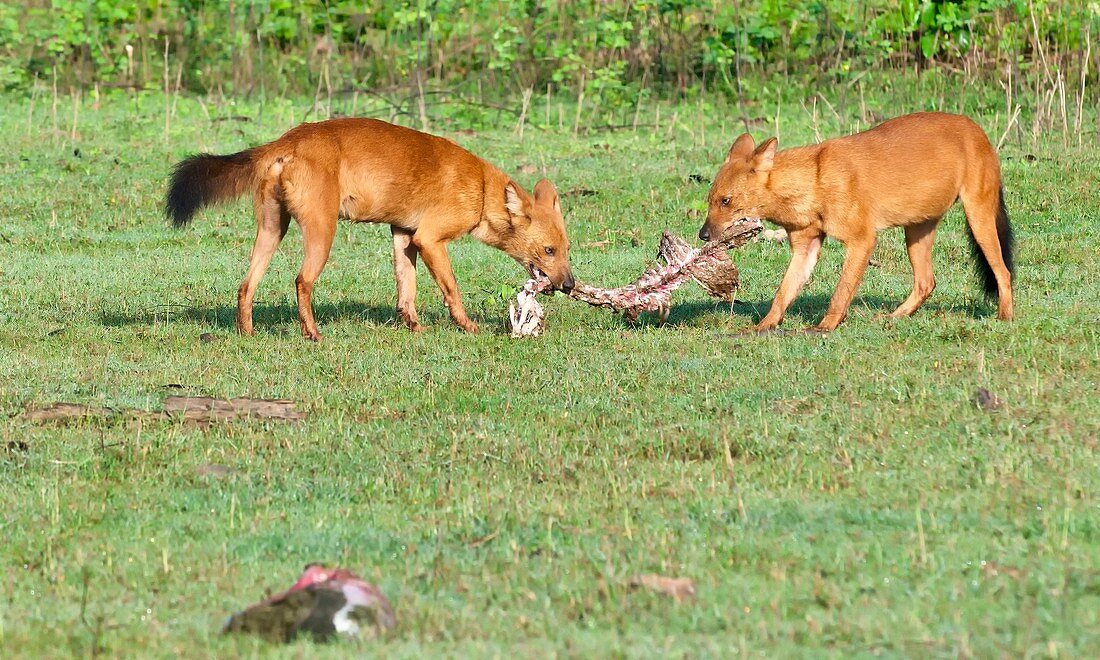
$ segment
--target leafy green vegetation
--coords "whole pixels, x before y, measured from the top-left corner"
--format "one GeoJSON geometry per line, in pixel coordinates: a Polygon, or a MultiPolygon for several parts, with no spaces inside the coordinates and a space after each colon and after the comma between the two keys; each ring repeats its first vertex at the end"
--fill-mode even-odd
{"type": "Polygon", "coordinates": [[[1094,34],[1100,34],[1100,4],[1078,0],[739,0],[733,3],[710,0],[581,0],[538,2],[425,0],[415,3],[373,0],[199,2],[195,0],[32,0],[0,5],[0,86],[27,89],[36,78],[69,86],[132,86],[158,89],[178,85],[198,92],[309,94],[321,89],[372,93],[394,89],[462,92],[493,100],[549,86],[615,104],[649,91],[683,93],[702,87],[740,98],[754,92],[743,84],[766,74],[782,73],[785,85],[805,86],[855,78],[867,67],[894,70],[945,66],[979,76],[1007,68],[1054,67],[1073,81],[1083,69],[1096,79],[1099,49],[1090,48],[1094,34]]]}
{"type": "MultiPolygon", "coordinates": [[[[1091,105],[1063,130],[1058,112],[1011,126],[1000,87],[964,86],[959,75],[942,70],[909,77],[872,76],[884,85],[827,88],[805,100],[771,88],[735,107],[709,95],[689,103],[646,102],[625,112],[533,99],[521,141],[512,114],[484,106],[458,113],[434,107],[430,125],[510,172],[528,188],[545,173],[561,190],[579,278],[608,285],[629,281],[648,263],[662,228],[690,235],[698,229],[709,180],[732,140],[744,127],[789,146],[848,132],[899,112],[933,108],[970,112],[1001,145],[1007,201],[1018,239],[1017,322],[999,324],[978,293],[958,209],[942,224],[934,255],[939,289],[916,318],[891,323],[880,318],[908,293],[910,273],[900,232],[885,232],[847,323],[829,337],[738,335],[765,312],[788,260],[785,246],[758,242],[736,252],[744,287],[731,309],[685,287],[665,327],[645,318],[639,326],[559,297],[549,299],[548,333],[538,340],[513,341],[506,336],[504,295],[526,277],[509,258],[467,238],[452,247],[459,282],[483,334],[467,337],[449,325],[439,294],[422,268],[419,308],[431,331],[412,336],[395,319],[388,232],[377,226],[343,226],[314,298],[325,341],[315,345],[300,339],[292,290],[302,243],[293,228],[258,293],[256,338],[233,334],[234,297],[254,235],[248,203],[205,211],[187,232],[168,229],[159,209],[171,163],[194,150],[228,152],[273,138],[317,108],[309,99],[169,96],[111,90],[51,99],[48,90],[0,97],[0,277],[0,575],[0,644],[8,655],[228,655],[274,651],[262,642],[216,635],[229,613],[291,582],[309,560],[357,568],[394,600],[400,630],[380,647],[386,655],[499,654],[831,654],[1095,656],[1100,650],[1100,415],[1097,410],[1100,170],[1091,105]],[[165,420],[89,419],[63,424],[34,424],[25,410],[58,401],[154,411],[171,393],[291,398],[309,415],[302,423],[238,422],[196,426],[165,420]],[[627,585],[640,572],[694,578],[698,599],[680,604],[627,585]],[[1004,401],[994,412],[974,404],[980,386],[1004,401]]],[[[797,328],[819,320],[838,275],[842,250],[828,241],[816,274],[786,323],[797,328]]],[[[359,99],[355,112],[418,123],[373,96],[359,99]]],[[[315,649],[302,642],[285,655],[347,654],[348,646],[315,649]]],[[[352,112],[349,98],[327,110],[352,112]]]]}

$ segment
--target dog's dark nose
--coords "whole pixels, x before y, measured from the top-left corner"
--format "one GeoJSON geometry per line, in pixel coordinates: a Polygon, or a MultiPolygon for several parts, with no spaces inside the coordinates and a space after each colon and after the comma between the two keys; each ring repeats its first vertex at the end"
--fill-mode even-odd
{"type": "Polygon", "coordinates": [[[568,293],[572,291],[575,285],[574,277],[569,272],[563,280],[560,288],[564,293],[568,293]]]}
{"type": "Polygon", "coordinates": [[[709,225],[705,224],[700,230],[698,234],[699,239],[703,241],[710,241],[710,232],[709,225]]]}

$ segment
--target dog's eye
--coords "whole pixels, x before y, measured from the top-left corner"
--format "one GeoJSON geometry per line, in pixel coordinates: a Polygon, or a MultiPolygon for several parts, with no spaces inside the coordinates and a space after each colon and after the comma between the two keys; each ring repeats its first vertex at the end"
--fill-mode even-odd
{"type": "Polygon", "coordinates": [[[551,246],[547,246],[543,249],[545,249],[545,253],[549,256],[554,256],[555,252],[555,248],[551,246]]]}
{"type": "Polygon", "coordinates": [[[725,197],[721,200],[721,204],[724,208],[729,206],[731,202],[731,198],[729,197],[725,197]]]}

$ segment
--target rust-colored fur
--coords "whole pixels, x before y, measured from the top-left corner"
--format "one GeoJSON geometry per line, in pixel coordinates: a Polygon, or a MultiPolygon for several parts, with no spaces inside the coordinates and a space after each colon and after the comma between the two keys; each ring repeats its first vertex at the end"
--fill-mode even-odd
{"type": "Polygon", "coordinates": [[[863,276],[880,229],[903,226],[915,284],[909,297],[890,314],[895,317],[913,315],[936,287],[930,253],[939,221],[957,199],[961,199],[984,277],[986,294],[999,294],[998,319],[1009,320],[1013,317],[1011,229],[1004,204],[998,157],[983,131],[968,117],[941,113],[918,113],[893,119],[867,131],[814,145],[776,152],[777,141],[773,137],[757,148],[748,133],[736,139],[710,190],[708,217],[699,235],[703,239],[718,235],[734,221],[746,217],[763,217],[787,229],[793,257],[768,314],[756,326],[757,331],[775,328],[811,274],[825,236],[831,236],[845,245],[846,253],[840,280],[819,329],[831,332],[843,321],[863,276]]]}
{"type": "Polygon", "coordinates": [[[240,333],[253,334],[252,309],[254,294],[293,216],[302,231],[305,256],[296,284],[301,328],[305,338],[320,340],[311,305],[312,289],[329,256],[338,218],[391,224],[398,313],[412,331],[422,330],[415,307],[417,255],[421,256],[442,291],[454,322],[465,330],[476,333],[478,327],[465,312],[445,244],[467,233],[513,257],[530,271],[542,270],[556,287],[569,291],[574,284],[569,265],[569,246],[556,189],[547,179],[536,184],[533,197],[498,169],[447,139],[372,119],[335,119],[300,125],[273,142],[227,156],[200,154],[181,161],[174,170],[167,197],[165,210],[176,226],[185,225],[199,208],[252,192],[258,229],[249,270],[239,290],[237,324],[240,333]]]}

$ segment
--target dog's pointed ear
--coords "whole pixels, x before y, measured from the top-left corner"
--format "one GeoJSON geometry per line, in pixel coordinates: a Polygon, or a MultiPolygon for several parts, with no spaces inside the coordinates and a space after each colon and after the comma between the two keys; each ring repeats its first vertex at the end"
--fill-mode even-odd
{"type": "Polygon", "coordinates": [[[505,188],[505,205],[510,215],[515,219],[527,217],[527,213],[524,207],[524,202],[515,183],[510,181],[505,188]]]}
{"type": "Polygon", "coordinates": [[[744,133],[736,139],[729,151],[725,162],[730,162],[736,158],[747,159],[753,154],[755,147],[754,141],[750,134],[744,133]]]}
{"type": "Polygon", "coordinates": [[[534,189],[534,198],[536,202],[551,206],[560,215],[561,211],[559,196],[555,187],[552,182],[544,178],[537,183],[534,189]]]}
{"type": "Polygon", "coordinates": [[[778,141],[776,137],[771,137],[755,150],[753,157],[753,169],[759,172],[769,172],[773,169],[775,153],[777,149],[778,141]]]}

